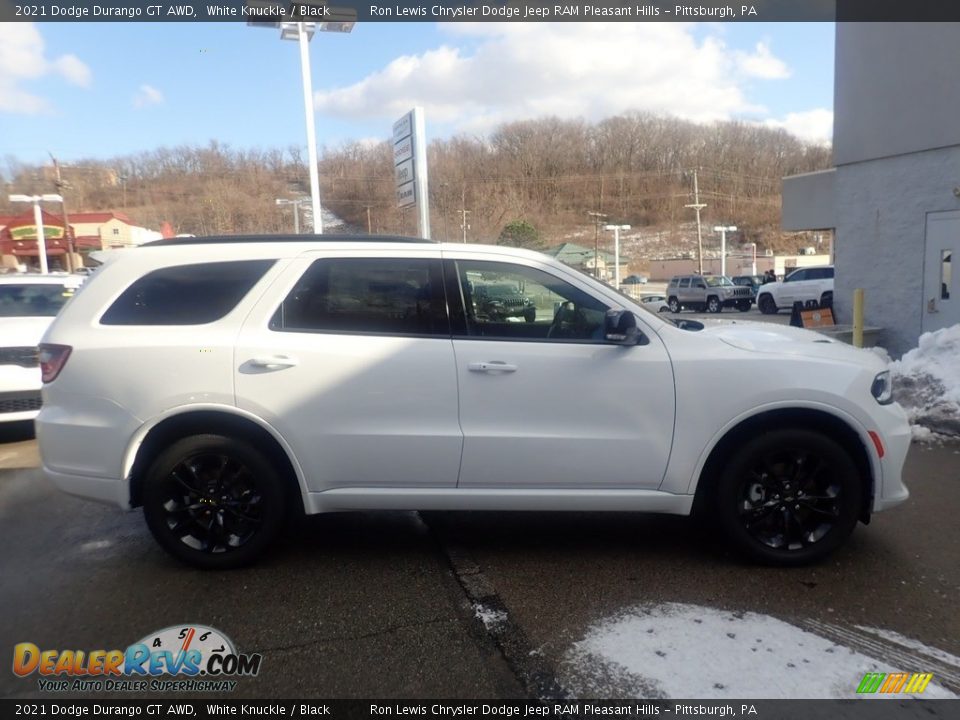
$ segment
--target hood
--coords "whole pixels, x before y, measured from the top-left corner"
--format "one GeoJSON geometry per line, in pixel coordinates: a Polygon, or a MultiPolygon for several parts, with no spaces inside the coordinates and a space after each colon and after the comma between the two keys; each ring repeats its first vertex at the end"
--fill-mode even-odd
{"type": "Polygon", "coordinates": [[[705,328],[703,332],[716,338],[729,345],[746,351],[771,354],[824,359],[851,363],[868,367],[876,367],[879,372],[886,367],[882,360],[874,353],[868,350],[861,349],[810,330],[788,326],[748,322],[720,324],[705,328]]]}
{"type": "Polygon", "coordinates": [[[14,317],[10,318],[0,318],[0,346],[7,347],[37,346],[46,331],[53,321],[55,317],[14,317]]]}

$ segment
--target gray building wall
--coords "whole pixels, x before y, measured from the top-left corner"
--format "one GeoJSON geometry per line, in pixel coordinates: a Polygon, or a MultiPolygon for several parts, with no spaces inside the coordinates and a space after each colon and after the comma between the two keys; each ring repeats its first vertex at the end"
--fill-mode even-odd
{"type": "Polygon", "coordinates": [[[853,290],[864,287],[866,298],[866,324],[885,328],[879,342],[896,357],[916,346],[922,332],[925,304],[923,294],[926,214],[960,209],[960,200],[952,193],[960,178],[960,23],[837,23],[834,104],[834,173],[816,173],[784,179],[783,228],[793,230],[822,228],[827,217],[825,196],[832,192],[835,235],[835,302],[840,323],[851,323],[853,290]]]}
{"type": "Polygon", "coordinates": [[[837,166],[871,159],[960,144],[960,23],[837,23],[836,38],[834,116],[834,161],[837,166]]]}
{"type": "Polygon", "coordinates": [[[924,308],[923,279],[926,213],[960,209],[960,200],[951,192],[960,180],[960,147],[934,150],[837,167],[836,182],[837,239],[835,245],[835,297],[840,323],[851,323],[853,289],[865,288],[865,323],[886,329],[878,341],[896,357],[916,346],[921,331],[924,308]]]}
{"type": "Polygon", "coordinates": [[[784,230],[806,230],[835,228],[837,225],[835,207],[835,169],[810,173],[783,178],[782,215],[781,225],[784,230]]]}

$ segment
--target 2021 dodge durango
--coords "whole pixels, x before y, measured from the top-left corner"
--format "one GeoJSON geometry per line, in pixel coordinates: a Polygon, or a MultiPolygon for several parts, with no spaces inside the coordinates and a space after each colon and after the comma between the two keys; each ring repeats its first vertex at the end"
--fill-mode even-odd
{"type": "Polygon", "coordinates": [[[440,244],[406,238],[178,238],[118,253],[99,270],[50,327],[41,346],[44,404],[36,424],[44,470],[67,493],[127,508],[142,507],[147,525],[161,546],[183,562],[205,568],[230,568],[252,562],[278,534],[289,514],[358,510],[627,511],[690,514],[694,509],[715,519],[735,547],[762,563],[795,565],[819,560],[842,544],[857,523],[908,498],[900,475],[911,437],[906,415],[891,398],[890,376],[877,356],[802,329],[749,323],[713,326],[655,315],[609,287],[539,253],[495,246],[440,244]],[[538,305],[532,322],[478,313],[472,295],[479,281],[520,287],[538,305]]]}

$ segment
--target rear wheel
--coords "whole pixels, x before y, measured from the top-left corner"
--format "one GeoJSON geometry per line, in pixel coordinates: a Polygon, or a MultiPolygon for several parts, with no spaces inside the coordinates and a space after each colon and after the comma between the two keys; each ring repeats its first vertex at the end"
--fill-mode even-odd
{"type": "Polygon", "coordinates": [[[821,560],[842,544],[853,531],[860,513],[863,496],[858,468],[844,449],[825,435],[805,429],[783,429],[762,434],[747,442],[728,462],[717,486],[716,505],[719,520],[728,537],[740,551],[754,560],[773,565],[796,566],[821,560]]]}
{"type": "Polygon", "coordinates": [[[279,534],[286,515],[286,489],[282,479],[271,462],[249,444],[231,437],[206,434],[181,439],[159,454],[147,470],[143,485],[143,508],[147,525],[160,545],[172,555],[183,562],[203,569],[231,569],[252,563],[279,534]]]}
{"type": "Polygon", "coordinates": [[[675,314],[680,313],[681,309],[681,305],[676,297],[671,297],[668,302],[669,307],[671,312],[675,314]]]}
{"type": "Polygon", "coordinates": [[[770,294],[761,294],[758,299],[758,307],[762,314],[776,314],[778,311],[778,307],[770,294]]]}
{"type": "Polygon", "coordinates": [[[716,296],[710,296],[707,300],[706,307],[707,311],[711,313],[718,313],[722,312],[722,304],[716,296]]]}

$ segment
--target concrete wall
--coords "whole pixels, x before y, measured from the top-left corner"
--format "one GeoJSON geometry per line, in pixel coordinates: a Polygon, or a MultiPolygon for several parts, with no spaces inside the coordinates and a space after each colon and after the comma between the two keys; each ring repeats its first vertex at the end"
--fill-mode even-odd
{"type": "Polygon", "coordinates": [[[834,161],[837,166],[872,159],[960,144],[960,23],[837,23],[835,68],[834,129],[834,161]]]}
{"type": "Polygon", "coordinates": [[[783,179],[782,194],[782,210],[781,227],[785,230],[829,229],[836,227],[835,210],[835,169],[792,176],[783,179]]]}
{"type": "Polygon", "coordinates": [[[836,188],[837,227],[835,245],[836,280],[834,296],[841,322],[850,322],[853,290],[861,286],[866,292],[866,324],[886,328],[879,342],[896,357],[916,346],[921,330],[924,307],[923,273],[926,213],[960,209],[960,200],[952,192],[960,182],[960,146],[949,148],[837,167],[836,188]]]}

